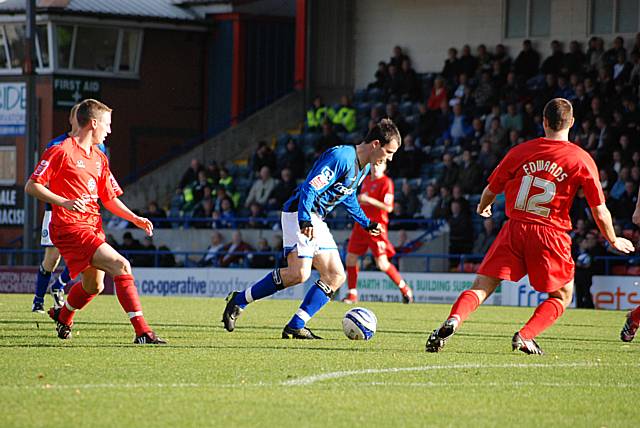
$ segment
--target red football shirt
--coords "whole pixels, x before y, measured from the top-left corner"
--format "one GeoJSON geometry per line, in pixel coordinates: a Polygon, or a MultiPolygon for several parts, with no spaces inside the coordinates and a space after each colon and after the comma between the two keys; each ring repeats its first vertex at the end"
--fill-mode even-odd
{"type": "Polygon", "coordinates": [[[89,155],[79,146],[75,138],[68,138],[60,144],[46,150],[31,177],[33,181],[47,186],[54,193],[67,199],[75,199],[82,198],[86,205],[86,212],[71,211],[57,205],[53,205],[51,223],[60,229],[66,226],[81,227],[85,225],[94,227],[101,222],[99,200],[108,201],[120,196],[123,192],[108,168],[108,159],[96,146],[92,146],[89,155]]]}
{"type": "MultiPolygon", "coordinates": [[[[372,179],[371,175],[367,175],[363,182],[360,194],[364,194],[388,205],[393,206],[394,202],[394,184],[392,180],[385,175],[378,179],[372,179]]],[[[388,212],[368,204],[362,204],[362,209],[371,221],[377,222],[386,226],[389,221],[388,216],[388,212]]]]}
{"type": "Polygon", "coordinates": [[[539,138],[521,144],[511,149],[489,177],[489,190],[497,194],[505,192],[506,214],[509,218],[524,222],[540,224],[564,230],[571,230],[571,223],[569,213],[576,191],[582,186],[589,206],[594,207],[602,204],[606,201],[599,181],[598,169],[594,161],[588,153],[571,142],[550,140],[543,138],[539,138]]]}

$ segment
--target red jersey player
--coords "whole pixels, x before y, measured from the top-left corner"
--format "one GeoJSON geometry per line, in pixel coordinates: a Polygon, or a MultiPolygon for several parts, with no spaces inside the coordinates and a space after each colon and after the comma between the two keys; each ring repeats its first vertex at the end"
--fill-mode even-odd
{"type": "Polygon", "coordinates": [[[498,286],[502,280],[518,281],[528,273],[531,286],[537,291],[548,293],[548,298],[538,306],[524,327],[514,334],[511,347],[528,354],[544,354],[534,338],[553,324],[563,313],[572,300],[574,265],[571,255],[571,239],[566,232],[572,228],[569,213],[576,191],[582,187],[598,227],[612,247],[625,254],[635,250],[630,241],[616,236],[600,183],[596,164],[589,154],[568,140],[568,133],[574,122],[571,102],[559,97],[548,102],[543,111],[543,122],[545,137],[523,143],[511,149],[489,177],[489,183],[483,192],[476,212],[485,218],[491,216],[491,205],[499,193],[505,192],[507,221],[482,262],[472,288],[462,293],[454,304],[447,320],[429,336],[426,345],[427,352],[438,352],[466,319],[498,286]]]}
{"type": "Polygon", "coordinates": [[[401,292],[404,303],[411,303],[413,299],[412,292],[394,265],[388,260],[395,255],[395,249],[388,239],[387,227],[389,222],[388,213],[393,212],[394,200],[394,185],[392,180],[385,175],[386,162],[371,165],[371,174],[365,178],[358,198],[362,208],[369,218],[383,226],[383,233],[377,236],[373,236],[356,223],[349,240],[346,262],[347,270],[348,295],[342,302],[353,304],[357,302],[357,291],[358,259],[370,249],[375,259],[377,267],[388,275],[391,280],[397,285],[401,292]]]}
{"type": "MultiPolygon", "coordinates": [[[[633,310],[628,313],[626,317],[626,321],[621,331],[620,336],[621,340],[625,342],[630,342],[634,339],[637,332],[640,327],[640,305],[633,310]]],[[[639,196],[637,204],[634,212],[632,216],[632,220],[634,224],[640,226],[640,189],[639,192],[639,196]]]]}
{"type": "Polygon", "coordinates": [[[151,236],[153,227],[149,220],[135,215],[117,198],[123,193],[110,171],[106,156],[97,148],[111,131],[111,109],[97,100],[87,99],[79,104],[76,115],[79,128],[78,136],[69,137],[60,144],[46,150],[41,160],[24,188],[28,194],[53,205],[50,233],[52,242],[59,250],[66,263],[72,278],[82,272],[82,281],[77,283],[71,288],[65,305],[60,308],[50,308],[49,315],[55,320],[58,337],[62,339],[70,339],[74,313],[83,308],[105,288],[103,282],[105,271],[113,277],[119,302],[128,315],[136,333],[135,344],[157,344],[166,343],[153,332],[144,319],[140,302],[129,262],[105,242],[98,200],[112,213],[131,222],[151,236]]]}

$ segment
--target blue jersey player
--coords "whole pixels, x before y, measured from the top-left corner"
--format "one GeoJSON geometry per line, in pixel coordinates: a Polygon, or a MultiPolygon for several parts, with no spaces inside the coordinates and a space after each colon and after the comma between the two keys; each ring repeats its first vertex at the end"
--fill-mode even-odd
{"type": "MultiPolygon", "coordinates": [[[[44,298],[48,288],[52,273],[57,267],[60,261],[60,254],[51,241],[49,234],[49,225],[51,218],[51,205],[47,203],[45,208],[42,225],[41,240],[41,246],[45,248],[43,260],[39,268],[36,280],[36,287],[32,307],[32,312],[44,313],[44,298]]],[[[68,269],[66,267],[51,286],[50,292],[53,299],[55,308],[63,307],[64,302],[64,287],[71,280],[68,269]]],[[[68,138],[77,135],[78,129],[76,117],[76,113],[78,105],[77,104],[70,110],[69,121],[71,127],[70,131],[62,134],[48,142],[46,149],[59,144],[68,138]]],[[[103,152],[106,153],[105,145],[101,143],[98,148],[103,152]]]]}
{"type": "Polygon", "coordinates": [[[234,291],[229,294],[222,318],[226,330],[233,331],[238,317],[247,304],[274,294],[278,291],[304,282],[309,278],[313,265],[318,271],[321,277],[308,291],[298,309],[282,332],[282,338],[320,339],[306,327],[307,322],[327,303],[344,282],[346,277],[337,246],[324,219],[338,204],[343,204],[353,219],[374,236],[381,234],[381,226],[369,220],[358,203],[356,193],[359,185],[369,172],[370,165],[390,161],[402,142],[397,128],[390,119],[384,119],[372,129],[363,142],[356,146],[337,146],[326,151],[314,164],[306,179],[284,205],[281,219],[283,235],[283,244],[288,266],[275,270],[250,287],[240,292],[234,291]]]}

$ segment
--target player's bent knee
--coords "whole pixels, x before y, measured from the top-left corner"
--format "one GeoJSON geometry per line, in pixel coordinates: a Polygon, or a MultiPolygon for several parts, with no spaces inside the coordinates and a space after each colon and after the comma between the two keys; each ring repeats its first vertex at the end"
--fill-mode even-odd
{"type": "Polygon", "coordinates": [[[85,291],[89,294],[93,295],[102,293],[104,289],[104,285],[103,281],[83,281],[82,286],[85,291]]]}
{"type": "Polygon", "coordinates": [[[383,271],[387,271],[389,269],[390,263],[386,257],[381,257],[383,258],[377,258],[376,260],[376,264],[379,270],[383,271]]]}
{"type": "Polygon", "coordinates": [[[298,268],[288,268],[286,272],[281,271],[281,274],[284,286],[287,287],[293,286],[304,282],[310,277],[311,271],[303,267],[298,268]]]}

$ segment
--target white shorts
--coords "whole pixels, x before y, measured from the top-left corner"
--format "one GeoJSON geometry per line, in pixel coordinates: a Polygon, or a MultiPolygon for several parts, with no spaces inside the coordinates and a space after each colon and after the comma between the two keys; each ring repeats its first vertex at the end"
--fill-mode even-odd
{"type": "Polygon", "coordinates": [[[336,251],[338,248],[330,231],[326,223],[315,214],[311,215],[314,239],[310,240],[300,232],[297,212],[282,212],[281,221],[283,236],[283,246],[285,258],[291,251],[296,250],[299,258],[311,258],[320,251],[336,251]]]}
{"type": "Polygon", "coordinates": [[[50,239],[49,226],[51,219],[52,211],[46,210],[45,209],[42,223],[41,240],[41,246],[46,247],[53,247],[54,245],[50,239]]]}

